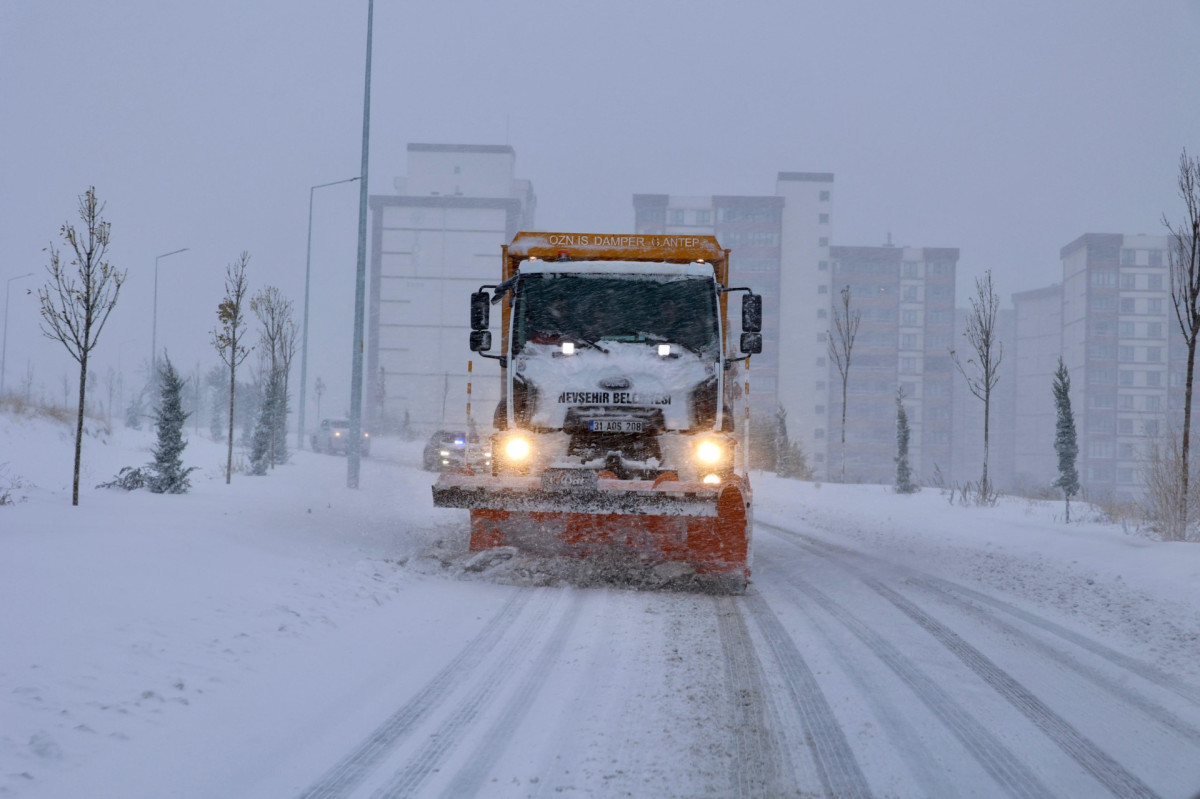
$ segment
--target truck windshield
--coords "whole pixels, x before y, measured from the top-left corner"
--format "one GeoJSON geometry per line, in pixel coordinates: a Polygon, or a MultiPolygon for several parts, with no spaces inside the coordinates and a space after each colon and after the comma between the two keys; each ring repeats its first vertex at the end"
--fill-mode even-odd
{"type": "Polygon", "coordinates": [[[514,351],[519,351],[528,342],[538,343],[620,341],[639,343],[673,343],[700,354],[715,354],[717,347],[717,299],[714,280],[698,277],[665,277],[603,274],[591,275],[546,273],[523,276],[517,292],[514,351]]]}

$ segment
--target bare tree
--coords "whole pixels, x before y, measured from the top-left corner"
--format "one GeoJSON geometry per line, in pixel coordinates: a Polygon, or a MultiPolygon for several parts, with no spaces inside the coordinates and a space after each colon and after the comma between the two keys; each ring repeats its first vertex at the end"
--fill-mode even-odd
{"type": "Polygon", "coordinates": [[[298,329],[293,318],[293,302],[284,297],[281,291],[273,286],[267,286],[252,298],[250,304],[261,325],[259,343],[265,367],[270,370],[264,383],[267,391],[275,391],[278,395],[270,398],[274,409],[271,421],[271,442],[269,452],[269,460],[271,467],[286,460],[285,449],[290,368],[295,354],[298,329]]]}
{"type": "Polygon", "coordinates": [[[237,261],[227,267],[225,282],[225,296],[218,306],[217,312],[219,324],[212,332],[212,343],[229,372],[229,431],[227,443],[226,483],[230,484],[232,471],[232,457],[234,437],[234,415],[236,391],[236,370],[251,351],[242,344],[246,321],[243,311],[243,303],[247,289],[246,268],[250,257],[248,252],[243,252],[237,261]]]}
{"type": "Polygon", "coordinates": [[[1178,503],[1178,535],[1182,535],[1188,528],[1189,466],[1191,414],[1197,340],[1200,335],[1200,162],[1193,158],[1189,158],[1185,148],[1180,157],[1178,179],[1179,194],[1184,203],[1185,217],[1182,223],[1172,224],[1164,214],[1163,221],[1169,232],[1170,245],[1168,249],[1170,262],[1171,295],[1177,319],[1187,347],[1187,359],[1182,437],[1180,444],[1181,467],[1178,473],[1181,484],[1179,496],[1184,499],[1178,503]]]}
{"type": "Polygon", "coordinates": [[[85,230],[81,232],[68,222],[62,225],[59,233],[74,254],[69,264],[64,265],[61,252],[52,244],[47,247],[51,261],[47,267],[49,279],[38,292],[42,320],[41,329],[47,337],[61,342],[79,365],[78,404],[75,444],[72,504],[78,506],[82,439],[89,357],[107,320],[117,301],[126,273],[117,269],[105,260],[110,238],[111,225],[103,218],[104,204],[98,201],[94,186],[79,197],[78,213],[85,230]]]}
{"type": "Polygon", "coordinates": [[[842,386],[841,407],[841,482],[845,482],[846,444],[847,388],[853,347],[862,314],[858,309],[851,310],[851,288],[847,285],[840,290],[841,308],[835,308],[833,317],[834,327],[828,334],[827,345],[830,359],[835,363],[840,374],[842,386]]]}
{"type": "Polygon", "coordinates": [[[989,425],[991,394],[998,381],[1003,352],[1002,344],[997,337],[997,324],[999,308],[999,297],[995,290],[990,268],[982,278],[976,278],[976,295],[970,299],[971,309],[963,335],[974,353],[974,358],[968,358],[965,366],[954,349],[950,349],[950,355],[966,382],[970,391],[984,403],[983,446],[983,464],[979,492],[980,499],[985,499],[992,493],[988,475],[989,443],[989,425]],[[970,374],[966,365],[973,366],[970,374]]]}

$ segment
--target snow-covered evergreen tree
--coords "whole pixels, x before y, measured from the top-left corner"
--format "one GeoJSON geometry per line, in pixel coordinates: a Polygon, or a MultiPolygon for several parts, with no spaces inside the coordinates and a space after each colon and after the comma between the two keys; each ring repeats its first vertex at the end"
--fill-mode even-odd
{"type": "Polygon", "coordinates": [[[1076,465],[1078,450],[1076,432],[1069,394],[1070,386],[1069,374],[1060,355],[1052,387],[1057,412],[1055,448],[1058,459],[1059,476],[1052,485],[1063,490],[1066,504],[1066,521],[1069,522],[1070,498],[1081,490],[1076,465]]]}
{"type": "Polygon", "coordinates": [[[149,466],[150,475],[146,485],[153,493],[186,493],[190,486],[189,474],[195,467],[185,469],[182,464],[182,455],[187,443],[183,437],[183,427],[189,415],[183,412],[181,395],[184,382],[166,355],[160,368],[157,383],[160,393],[156,418],[157,442],[153,451],[154,461],[149,466]]]}
{"type": "Polygon", "coordinates": [[[898,388],[896,396],[897,455],[895,459],[896,465],[896,476],[894,488],[895,493],[908,494],[918,491],[918,485],[913,481],[908,456],[910,437],[910,429],[905,409],[903,403],[903,390],[898,388]]]}
{"type": "Polygon", "coordinates": [[[265,380],[261,388],[262,399],[259,408],[258,419],[254,427],[250,443],[250,462],[249,473],[253,475],[265,475],[272,464],[272,446],[274,442],[275,422],[277,418],[277,405],[278,391],[275,385],[277,377],[272,373],[265,380]]]}
{"type": "Polygon", "coordinates": [[[125,410],[125,426],[131,429],[140,430],[142,425],[142,421],[145,409],[144,393],[139,391],[134,393],[125,410]]]}
{"type": "Polygon", "coordinates": [[[272,450],[271,465],[275,466],[287,462],[289,455],[287,443],[287,418],[289,410],[289,399],[285,379],[285,372],[279,368],[269,385],[274,394],[274,414],[272,426],[273,443],[272,450]]]}

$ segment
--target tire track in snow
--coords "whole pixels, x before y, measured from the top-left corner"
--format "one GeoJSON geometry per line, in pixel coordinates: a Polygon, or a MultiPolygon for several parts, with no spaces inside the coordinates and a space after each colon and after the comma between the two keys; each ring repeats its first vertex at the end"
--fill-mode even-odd
{"type": "Polygon", "coordinates": [[[533,589],[522,589],[514,594],[488,622],[482,630],[416,695],[379,726],[356,747],[301,795],[301,799],[334,799],[349,795],[406,735],[459,684],[464,675],[476,668],[504,637],[533,595],[533,589]]]}
{"type": "MultiPolygon", "coordinates": [[[[1124,654],[1090,638],[1011,604],[952,581],[911,570],[915,583],[928,585],[932,588],[941,587],[945,593],[952,592],[990,606],[1071,643],[1146,681],[1172,692],[1195,705],[1200,706],[1200,686],[1182,680],[1152,664],[1124,654]]],[[[758,523],[761,527],[783,534],[784,540],[799,539],[821,556],[835,554],[849,560],[873,563],[884,563],[877,557],[806,534],[770,524],[758,523]]],[[[888,567],[897,568],[889,562],[888,567]]]]}
{"type": "MultiPolygon", "coordinates": [[[[1191,742],[1200,741],[1200,730],[1160,704],[1062,651],[989,613],[972,602],[989,606],[1054,635],[1098,656],[1103,660],[1131,674],[1171,692],[1200,706],[1200,689],[1184,682],[1150,664],[1134,659],[1082,635],[1008,603],[962,585],[940,578],[914,571],[907,582],[965,610],[1002,630],[1008,635],[1019,639],[1045,657],[1056,662],[1145,714],[1150,719],[1191,742]]],[[[790,542],[824,557],[835,555],[846,561],[879,563],[881,559],[800,533],[771,525],[763,525],[804,542],[790,542]]],[[[844,567],[864,578],[863,572],[848,562],[842,562],[844,567]]]]}
{"type": "Polygon", "coordinates": [[[1194,744],[1200,743],[1200,728],[1191,724],[1160,704],[1097,669],[1050,645],[1010,623],[1004,621],[954,591],[953,585],[934,578],[910,580],[911,584],[929,591],[944,601],[958,607],[1013,639],[1017,639],[1046,658],[1075,673],[1103,690],[1142,712],[1145,716],[1194,744]]]}
{"type": "Polygon", "coordinates": [[[777,617],[757,591],[749,588],[742,600],[771,650],[783,676],[793,705],[803,722],[807,739],[825,795],[846,799],[865,799],[872,796],[871,791],[845,735],[815,677],[793,641],[777,617]]]}
{"type": "Polygon", "coordinates": [[[851,550],[814,539],[804,534],[771,525],[764,525],[794,539],[790,543],[823,556],[831,552],[839,555],[841,565],[858,576],[868,586],[929,633],[979,677],[1052,740],[1064,752],[1116,796],[1150,799],[1159,796],[1156,792],[1125,768],[988,657],[948,627],[935,619],[914,603],[853,565],[848,560],[877,560],[851,550]]]}
{"type": "Polygon", "coordinates": [[[873,579],[867,578],[864,582],[933,636],[975,673],[1039,728],[1065,752],[1116,796],[1152,799],[1159,795],[1137,777],[1119,764],[1110,756],[980,651],[904,597],[873,579]]]}
{"type": "Polygon", "coordinates": [[[1010,796],[1020,799],[1038,799],[1053,796],[1052,792],[1022,763],[978,720],[968,712],[946,691],[889,642],[815,586],[792,575],[780,575],[780,584],[816,604],[848,630],[916,694],[922,702],[951,732],[989,775],[1010,796]]]}
{"type": "Polygon", "coordinates": [[[515,731],[528,712],[557,659],[562,652],[579,616],[587,593],[578,590],[574,593],[572,605],[557,622],[553,632],[540,651],[518,688],[500,713],[500,720],[491,729],[467,759],[467,764],[440,794],[449,799],[478,795],[488,774],[508,744],[512,742],[515,731]]]}
{"type": "Polygon", "coordinates": [[[1002,611],[1031,625],[1044,630],[1098,656],[1147,681],[1172,692],[1195,705],[1200,706],[1200,687],[1183,681],[1151,664],[1126,655],[1062,626],[1023,610],[1011,604],[966,587],[935,577],[927,576],[922,578],[925,583],[959,594],[1002,611]]]}
{"type": "Polygon", "coordinates": [[[786,757],[777,739],[771,733],[772,727],[779,729],[778,720],[772,718],[762,672],[748,628],[736,602],[730,597],[720,597],[715,599],[721,645],[724,655],[727,692],[734,711],[734,749],[731,767],[731,796],[750,797],[783,795],[786,757]]]}
{"type": "Polygon", "coordinates": [[[371,794],[372,799],[398,799],[415,795],[425,780],[461,741],[482,711],[495,697],[504,684],[511,681],[510,674],[516,664],[520,661],[542,629],[551,609],[552,602],[546,602],[537,608],[519,633],[508,644],[497,658],[489,662],[486,672],[454,710],[448,719],[429,735],[428,740],[407,763],[371,794]]]}

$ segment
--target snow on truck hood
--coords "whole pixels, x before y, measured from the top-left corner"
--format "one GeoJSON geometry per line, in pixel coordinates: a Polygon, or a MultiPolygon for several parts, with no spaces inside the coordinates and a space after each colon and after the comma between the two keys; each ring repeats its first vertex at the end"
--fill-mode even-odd
{"type": "Polygon", "coordinates": [[[668,429],[690,428],[688,401],[690,391],[715,374],[715,365],[686,350],[673,357],[660,357],[656,345],[602,340],[599,344],[608,352],[582,346],[571,356],[562,356],[560,346],[552,344],[527,344],[516,360],[516,375],[538,389],[538,404],[531,422],[535,426],[561,428],[568,408],[579,406],[640,407],[661,408],[668,429]]]}

